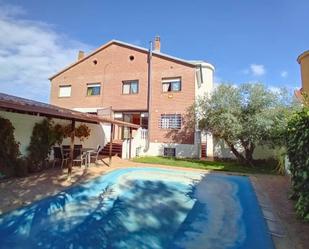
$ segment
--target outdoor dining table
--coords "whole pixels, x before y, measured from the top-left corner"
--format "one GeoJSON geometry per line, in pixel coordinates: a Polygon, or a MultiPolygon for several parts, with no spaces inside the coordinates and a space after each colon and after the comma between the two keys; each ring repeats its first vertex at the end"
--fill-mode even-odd
{"type": "MultiPolygon", "coordinates": [[[[91,153],[97,151],[93,148],[81,148],[81,150],[80,148],[81,152],[86,154],[86,161],[85,163],[87,167],[89,166],[91,158],[91,153]]],[[[70,148],[66,149],[63,149],[63,151],[65,154],[69,154],[70,152],[70,148]]]]}

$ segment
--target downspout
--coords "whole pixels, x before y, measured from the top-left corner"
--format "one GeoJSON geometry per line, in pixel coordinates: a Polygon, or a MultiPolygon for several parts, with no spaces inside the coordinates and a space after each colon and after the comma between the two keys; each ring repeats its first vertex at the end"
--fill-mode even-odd
{"type": "Polygon", "coordinates": [[[150,112],[151,98],[151,85],[152,65],[152,41],[150,41],[149,45],[149,49],[147,61],[148,65],[148,85],[147,98],[147,102],[148,120],[148,135],[146,145],[144,151],[145,152],[147,152],[149,150],[150,144],[150,132],[151,116],[150,112]]]}

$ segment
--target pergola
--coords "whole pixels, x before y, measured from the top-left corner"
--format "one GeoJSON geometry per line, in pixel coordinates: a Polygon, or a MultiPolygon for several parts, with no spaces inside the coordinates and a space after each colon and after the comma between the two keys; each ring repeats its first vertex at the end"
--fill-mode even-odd
{"type": "MultiPolygon", "coordinates": [[[[80,112],[68,109],[53,105],[18,97],[2,93],[0,93],[0,109],[8,112],[12,112],[45,117],[52,118],[62,119],[71,121],[71,126],[72,130],[70,148],[70,162],[68,168],[68,174],[71,174],[72,169],[73,155],[74,144],[75,134],[75,122],[93,123],[97,124],[102,123],[109,123],[111,126],[110,138],[109,157],[109,165],[111,164],[113,136],[114,136],[115,125],[126,127],[130,128],[130,137],[132,133],[132,129],[138,129],[139,125],[134,124],[116,120],[110,118],[102,117],[96,115],[85,113],[80,112]]],[[[131,141],[130,143],[130,152],[131,150],[131,141]]]]}

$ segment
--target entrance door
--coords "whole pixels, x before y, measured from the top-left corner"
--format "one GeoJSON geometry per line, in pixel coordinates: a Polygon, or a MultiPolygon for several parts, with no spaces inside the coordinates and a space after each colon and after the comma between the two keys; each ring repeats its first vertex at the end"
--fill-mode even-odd
{"type": "MultiPolygon", "coordinates": [[[[124,113],[123,116],[123,121],[135,124],[140,125],[141,121],[140,113],[124,113]]],[[[130,134],[129,132],[129,128],[128,127],[124,127],[123,130],[122,138],[125,139],[129,138],[130,134]]]]}

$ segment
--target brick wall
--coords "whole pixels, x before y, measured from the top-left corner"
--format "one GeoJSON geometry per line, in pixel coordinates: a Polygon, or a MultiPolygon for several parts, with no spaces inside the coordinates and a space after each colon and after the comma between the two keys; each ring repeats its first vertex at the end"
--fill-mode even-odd
{"type": "MultiPolygon", "coordinates": [[[[112,44],[102,50],[55,77],[51,81],[51,103],[60,106],[68,108],[80,108],[103,107],[112,106],[113,110],[147,110],[147,53],[136,49],[116,44],[112,44]],[[139,93],[134,95],[122,95],[122,80],[139,80],[139,93]],[[86,96],[87,83],[101,83],[101,96],[86,96]],[[59,89],[59,85],[66,85],[71,83],[72,87],[71,97],[65,98],[58,97],[59,89]],[[96,66],[92,61],[97,60],[96,66]]],[[[159,119],[161,114],[185,113],[187,107],[191,105],[194,101],[195,85],[195,71],[194,67],[181,63],[156,56],[153,56],[152,65],[152,89],[150,137],[152,142],[183,143],[194,143],[194,135],[193,131],[189,131],[184,128],[176,133],[171,130],[163,130],[159,128],[159,119]],[[163,93],[161,79],[168,77],[181,77],[182,81],[182,88],[181,92],[175,92],[171,94],[163,93]]]]}

